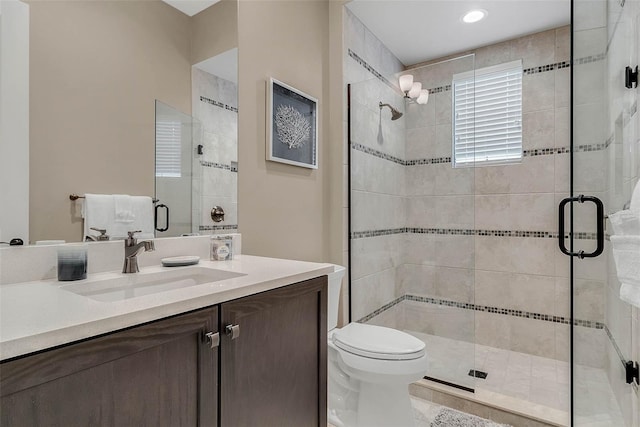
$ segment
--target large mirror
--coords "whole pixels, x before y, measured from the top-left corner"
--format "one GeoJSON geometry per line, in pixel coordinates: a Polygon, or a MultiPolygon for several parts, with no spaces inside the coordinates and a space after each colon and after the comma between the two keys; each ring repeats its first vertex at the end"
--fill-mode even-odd
{"type": "MultiPolygon", "coordinates": [[[[169,231],[156,233],[156,237],[236,229],[237,189],[237,0],[177,2],[175,7],[161,0],[67,0],[63,1],[23,0],[28,5],[29,145],[28,169],[29,191],[20,195],[29,200],[28,241],[32,243],[43,240],[81,241],[85,236],[83,214],[84,199],[70,200],[70,195],[92,194],[146,196],[170,207],[169,231]],[[170,122],[171,113],[183,124],[189,123],[189,146],[179,152],[190,159],[183,178],[157,172],[158,124],[170,122]],[[215,205],[225,209],[225,219],[214,223],[210,212],[215,205]],[[193,6],[198,9],[177,9],[193,6]]],[[[158,228],[166,228],[166,214],[162,208],[158,214],[158,228]]],[[[9,236],[5,227],[3,239],[23,236],[9,236]]]]}

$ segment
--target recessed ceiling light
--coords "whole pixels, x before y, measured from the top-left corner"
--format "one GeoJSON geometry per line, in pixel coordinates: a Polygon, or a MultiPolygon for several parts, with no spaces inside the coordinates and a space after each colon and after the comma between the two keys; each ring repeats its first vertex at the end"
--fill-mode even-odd
{"type": "Polygon", "coordinates": [[[474,23],[479,21],[486,17],[489,13],[485,10],[481,9],[475,9],[477,10],[472,10],[468,12],[461,18],[463,22],[468,23],[474,23]]]}

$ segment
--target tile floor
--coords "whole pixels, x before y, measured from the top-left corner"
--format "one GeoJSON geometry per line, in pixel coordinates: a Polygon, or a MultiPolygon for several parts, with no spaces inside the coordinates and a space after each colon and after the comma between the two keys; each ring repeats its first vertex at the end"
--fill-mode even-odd
{"type": "MultiPolygon", "coordinates": [[[[405,331],[425,341],[430,361],[429,376],[479,390],[485,390],[512,398],[520,403],[524,401],[569,413],[570,407],[570,363],[522,353],[459,341],[432,335],[405,331]],[[475,379],[467,374],[471,368],[489,373],[486,379],[475,379]]],[[[621,414],[604,370],[578,365],[576,369],[576,378],[580,379],[576,387],[576,425],[581,427],[612,426],[624,426],[621,414]]]]}

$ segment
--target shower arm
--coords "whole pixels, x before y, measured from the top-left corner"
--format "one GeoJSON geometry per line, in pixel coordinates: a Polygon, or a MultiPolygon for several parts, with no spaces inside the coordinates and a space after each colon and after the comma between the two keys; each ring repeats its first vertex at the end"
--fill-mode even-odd
{"type": "Polygon", "coordinates": [[[398,110],[389,104],[385,103],[382,103],[380,100],[379,105],[380,111],[385,106],[389,108],[392,114],[392,120],[396,120],[402,117],[403,113],[398,110]]]}

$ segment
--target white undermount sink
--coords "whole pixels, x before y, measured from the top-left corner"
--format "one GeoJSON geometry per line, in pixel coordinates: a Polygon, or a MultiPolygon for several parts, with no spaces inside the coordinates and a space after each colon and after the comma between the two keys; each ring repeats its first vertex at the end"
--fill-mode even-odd
{"type": "Polygon", "coordinates": [[[185,267],[147,273],[144,272],[120,275],[116,277],[88,279],[69,285],[62,286],[62,289],[95,300],[105,302],[112,302],[178,289],[244,276],[245,274],[215,269],[200,267],[185,267]]]}

